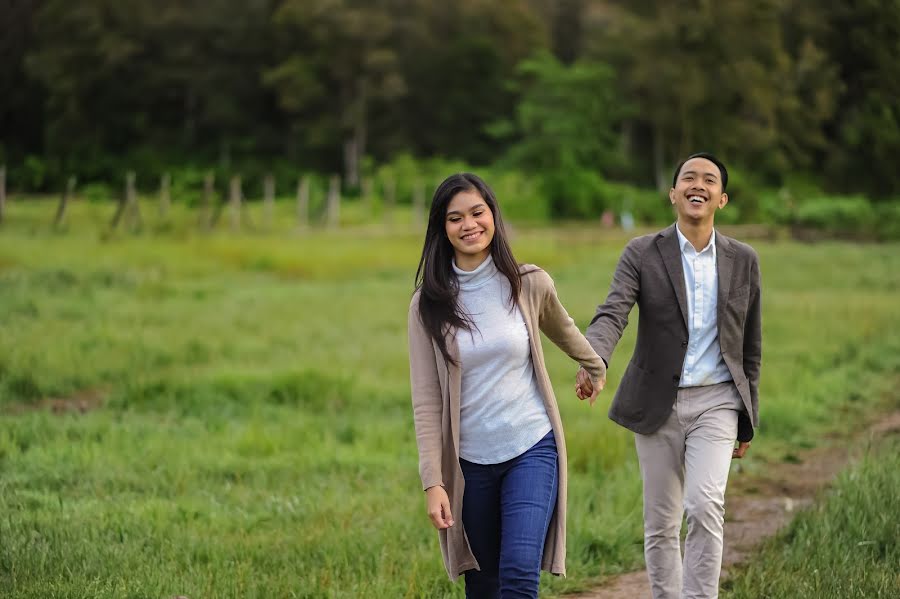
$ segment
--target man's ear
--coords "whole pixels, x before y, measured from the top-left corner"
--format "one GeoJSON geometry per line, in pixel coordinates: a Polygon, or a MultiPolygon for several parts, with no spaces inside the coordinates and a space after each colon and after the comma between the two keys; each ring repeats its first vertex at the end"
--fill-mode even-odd
{"type": "Polygon", "coordinates": [[[671,204],[675,205],[675,189],[674,187],[669,189],[669,197],[671,204]]]}
{"type": "Polygon", "coordinates": [[[718,207],[720,209],[725,207],[729,200],[727,193],[723,193],[720,199],[718,207]]]}

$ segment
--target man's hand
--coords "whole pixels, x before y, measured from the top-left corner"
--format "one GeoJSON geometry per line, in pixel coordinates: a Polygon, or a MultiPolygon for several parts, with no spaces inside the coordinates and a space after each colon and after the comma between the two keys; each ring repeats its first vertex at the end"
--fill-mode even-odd
{"type": "Polygon", "coordinates": [[[739,446],[733,450],[733,455],[731,456],[735,459],[739,459],[743,458],[749,448],[751,444],[750,442],[739,442],[739,446]]]}
{"type": "Polygon", "coordinates": [[[580,368],[576,376],[576,388],[575,386],[576,396],[581,400],[588,399],[591,406],[594,404],[599,393],[605,386],[605,376],[596,381],[592,380],[589,373],[583,368],[580,368]]]}
{"type": "Polygon", "coordinates": [[[426,493],[427,510],[428,515],[434,527],[439,530],[446,529],[452,526],[454,522],[450,509],[449,499],[445,489],[439,485],[427,488],[426,493]]]}

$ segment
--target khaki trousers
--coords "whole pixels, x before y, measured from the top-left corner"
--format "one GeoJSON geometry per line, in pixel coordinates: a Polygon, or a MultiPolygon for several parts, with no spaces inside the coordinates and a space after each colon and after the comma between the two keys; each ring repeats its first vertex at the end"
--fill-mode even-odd
{"type": "Polygon", "coordinates": [[[671,415],[660,429],[649,435],[636,434],[635,439],[643,482],[645,558],[653,599],[717,599],[723,547],[724,498],[731,459],[736,438],[738,413],[743,407],[739,393],[732,381],[708,386],[679,389],[671,415]],[[684,557],[682,561],[679,539],[684,514],[688,523],[684,557]]]}

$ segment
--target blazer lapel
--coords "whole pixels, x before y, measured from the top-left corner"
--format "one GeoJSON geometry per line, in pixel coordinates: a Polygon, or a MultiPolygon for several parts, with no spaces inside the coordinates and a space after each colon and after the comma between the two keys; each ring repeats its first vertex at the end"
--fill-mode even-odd
{"type": "Polygon", "coordinates": [[[718,286],[717,297],[717,328],[723,321],[724,310],[728,300],[731,288],[731,282],[733,273],[734,257],[734,250],[729,240],[724,236],[716,231],[716,255],[718,286]]]}
{"type": "Polygon", "coordinates": [[[686,329],[688,328],[686,293],[683,268],[680,248],[678,242],[678,238],[675,232],[675,224],[663,231],[657,239],[656,243],[664,262],[670,281],[673,286],[686,329]]]}

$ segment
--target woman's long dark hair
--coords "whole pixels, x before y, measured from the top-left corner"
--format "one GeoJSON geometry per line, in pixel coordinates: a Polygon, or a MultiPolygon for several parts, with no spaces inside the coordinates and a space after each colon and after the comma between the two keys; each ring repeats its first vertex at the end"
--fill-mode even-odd
{"type": "Polygon", "coordinates": [[[461,307],[458,300],[458,282],[451,265],[455,250],[447,237],[445,221],[449,202],[460,192],[476,192],[483,198],[493,215],[495,231],[489,247],[492,258],[498,270],[509,280],[511,292],[509,299],[511,309],[515,304],[521,288],[519,268],[508,243],[499,207],[492,191],[482,179],[472,173],[461,173],[450,176],[439,185],[433,196],[424,244],[415,279],[416,288],[420,290],[419,309],[421,319],[426,329],[437,344],[447,362],[456,364],[449,354],[445,337],[445,332],[452,328],[471,331],[475,325],[471,318],[461,307]]]}

